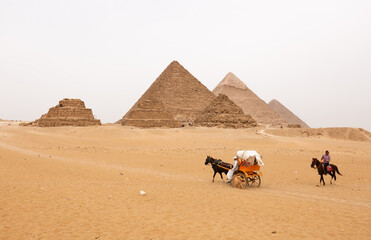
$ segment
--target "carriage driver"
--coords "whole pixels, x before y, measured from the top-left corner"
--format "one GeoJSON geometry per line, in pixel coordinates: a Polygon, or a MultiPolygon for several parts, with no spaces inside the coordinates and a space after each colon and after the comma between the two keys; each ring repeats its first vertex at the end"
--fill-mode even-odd
{"type": "Polygon", "coordinates": [[[233,167],[228,171],[227,176],[227,183],[230,183],[232,179],[234,171],[236,171],[238,166],[238,160],[237,156],[234,156],[233,160],[234,159],[233,167]]]}
{"type": "Polygon", "coordinates": [[[323,159],[324,174],[327,175],[327,167],[329,164],[329,163],[331,160],[329,153],[329,152],[330,151],[326,150],[324,155],[321,158],[322,161],[323,159]]]}

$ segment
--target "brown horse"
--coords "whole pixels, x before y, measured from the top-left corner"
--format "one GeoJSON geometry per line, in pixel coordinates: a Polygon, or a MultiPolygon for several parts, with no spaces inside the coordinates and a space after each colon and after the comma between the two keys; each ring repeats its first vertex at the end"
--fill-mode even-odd
{"type": "Polygon", "coordinates": [[[232,164],[226,163],[219,159],[215,159],[209,156],[208,155],[205,161],[205,165],[207,165],[210,163],[214,171],[213,179],[212,182],[214,182],[214,180],[216,173],[219,173],[224,183],[224,180],[222,174],[223,173],[227,174],[228,172],[233,166],[232,164]]]}
{"type": "MultiPolygon", "coordinates": [[[[325,170],[322,163],[316,158],[312,158],[311,168],[317,168],[318,172],[318,173],[321,177],[320,178],[320,183],[323,182],[323,185],[325,185],[324,179],[323,176],[325,174],[325,170]]],[[[338,168],[337,166],[333,164],[328,164],[330,165],[332,169],[330,172],[326,171],[331,177],[330,183],[332,184],[332,180],[333,178],[336,182],[336,171],[339,175],[343,176],[342,175],[338,170],[338,168]]]]}

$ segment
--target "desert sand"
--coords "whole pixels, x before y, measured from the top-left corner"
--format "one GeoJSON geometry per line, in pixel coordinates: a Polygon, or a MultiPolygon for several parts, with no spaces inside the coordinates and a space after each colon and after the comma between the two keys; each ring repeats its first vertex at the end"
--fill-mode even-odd
{"type": "Polygon", "coordinates": [[[82,127],[63,127],[51,128],[21,127],[14,123],[0,122],[0,239],[306,239],[371,239],[371,143],[369,138],[348,140],[346,136],[353,136],[348,129],[329,130],[325,129],[306,132],[302,129],[265,130],[260,128],[242,129],[198,128],[160,129],[142,129],[113,125],[82,127]],[[261,188],[240,190],[227,185],[218,176],[212,184],[212,167],[203,165],[207,154],[230,162],[238,149],[253,149],[262,154],[265,165],[262,169],[263,174],[261,188]],[[325,176],[326,186],[319,186],[319,176],[310,166],[312,157],[320,157],[327,148],[343,176],[339,176],[336,184],[330,184],[329,176],[325,176]],[[140,195],[141,190],[147,193],[140,195]]]}

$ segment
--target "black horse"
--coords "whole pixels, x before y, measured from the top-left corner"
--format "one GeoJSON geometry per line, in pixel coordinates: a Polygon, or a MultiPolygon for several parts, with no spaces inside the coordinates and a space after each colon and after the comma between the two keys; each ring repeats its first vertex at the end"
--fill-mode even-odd
{"type": "Polygon", "coordinates": [[[233,166],[232,164],[226,163],[219,159],[215,159],[209,156],[208,155],[205,161],[205,165],[207,165],[210,163],[214,171],[213,178],[212,182],[214,182],[214,180],[216,173],[219,173],[224,183],[224,180],[222,174],[223,173],[227,174],[228,172],[233,166]]]}
{"type": "MultiPolygon", "coordinates": [[[[320,183],[323,182],[323,185],[325,185],[324,179],[323,176],[325,170],[322,163],[316,158],[312,158],[311,168],[317,168],[318,172],[318,173],[321,177],[320,178],[320,183]]],[[[328,164],[330,165],[332,169],[330,172],[326,171],[331,177],[330,183],[332,184],[332,180],[333,178],[336,182],[336,171],[339,175],[343,176],[342,175],[338,170],[338,168],[337,166],[333,164],[328,164]]]]}

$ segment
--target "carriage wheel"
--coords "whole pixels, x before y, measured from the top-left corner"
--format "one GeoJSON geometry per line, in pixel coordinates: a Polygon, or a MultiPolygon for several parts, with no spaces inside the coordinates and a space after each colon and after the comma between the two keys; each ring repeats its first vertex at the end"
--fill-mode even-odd
{"type": "Polygon", "coordinates": [[[247,185],[247,180],[245,175],[242,173],[237,173],[233,176],[232,183],[232,184],[235,188],[244,189],[246,188],[248,184],[247,185]]]}
{"type": "Polygon", "coordinates": [[[248,177],[247,180],[247,184],[251,187],[259,187],[261,183],[261,179],[259,175],[255,175],[255,176],[248,177]]]}

